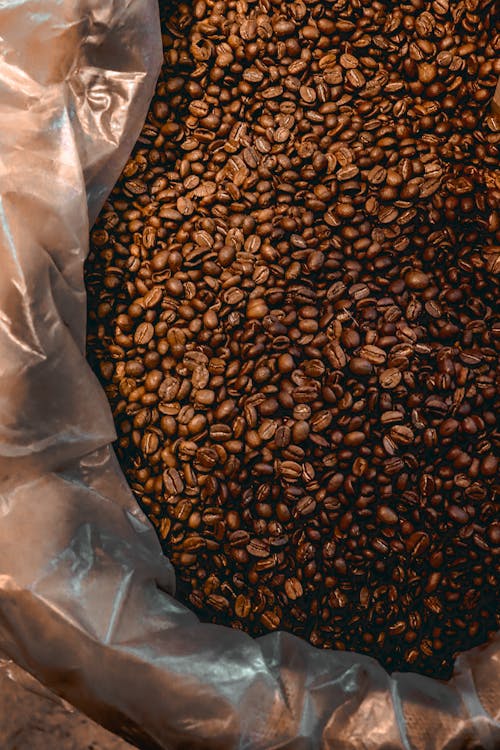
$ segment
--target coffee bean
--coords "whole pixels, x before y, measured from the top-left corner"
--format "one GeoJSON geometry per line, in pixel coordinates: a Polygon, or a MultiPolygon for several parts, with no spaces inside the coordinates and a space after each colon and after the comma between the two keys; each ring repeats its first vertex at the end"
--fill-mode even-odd
{"type": "Polygon", "coordinates": [[[497,456],[492,455],[488,455],[483,457],[481,461],[481,470],[484,476],[489,477],[493,477],[497,476],[498,469],[499,465],[499,460],[497,456]]]}
{"type": "Polygon", "coordinates": [[[429,545],[430,541],[426,532],[418,531],[411,534],[406,542],[406,546],[409,552],[414,556],[418,556],[424,553],[427,549],[429,545]]]}
{"type": "Polygon", "coordinates": [[[278,614],[274,612],[265,612],[261,615],[260,620],[266,629],[270,630],[274,630],[278,628],[281,622],[280,618],[278,614]]]}
{"type": "Polygon", "coordinates": [[[140,346],[146,346],[153,337],[154,333],[154,328],[151,323],[144,322],[138,326],[134,335],[134,340],[136,344],[140,346]]]}
{"type": "Polygon", "coordinates": [[[396,425],[390,428],[390,435],[394,442],[404,445],[408,445],[412,443],[414,439],[414,433],[412,429],[404,425],[396,425]]]}
{"type": "Polygon", "coordinates": [[[364,86],[366,82],[365,77],[359,68],[351,68],[347,70],[346,77],[347,82],[352,86],[356,88],[360,88],[364,86]]]}
{"type": "Polygon", "coordinates": [[[383,524],[394,524],[398,522],[398,516],[390,507],[386,506],[379,506],[377,510],[377,516],[383,524]]]}
{"type": "Polygon", "coordinates": [[[249,597],[239,594],[236,598],[235,602],[234,609],[236,616],[242,619],[246,619],[250,615],[252,606],[251,605],[251,601],[249,597]]]}
{"type": "Polygon", "coordinates": [[[337,175],[338,180],[342,181],[346,181],[351,180],[356,177],[359,173],[359,168],[354,164],[349,164],[345,166],[338,170],[337,175]]]}
{"type": "Polygon", "coordinates": [[[377,346],[368,344],[360,349],[360,353],[361,357],[367,360],[372,364],[380,365],[384,363],[387,357],[387,356],[384,350],[377,346]]]}
{"type": "Polygon", "coordinates": [[[331,365],[334,369],[343,369],[347,363],[347,359],[343,349],[341,345],[337,342],[333,342],[325,349],[325,354],[329,361],[331,365]]]}
{"type": "Polygon", "coordinates": [[[165,471],[163,475],[163,481],[166,491],[170,494],[180,494],[184,488],[184,484],[179,473],[174,467],[165,471]]]}
{"type": "Polygon", "coordinates": [[[500,546],[500,523],[494,523],[489,526],[488,531],[488,537],[491,543],[495,546],[500,546]]]}
{"type": "Polygon", "coordinates": [[[342,67],[346,69],[352,69],[357,68],[359,64],[358,59],[354,56],[347,53],[341,54],[340,61],[342,67]]]}
{"type": "Polygon", "coordinates": [[[362,376],[366,376],[371,374],[373,368],[371,362],[361,357],[353,357],[349,362],[349,368],[352,373],[362,376]]]}
{"type": "Polygon", "coordinates": [[[413,270],[406,273],[405,278],[405,282],[407,286],[411,289],[420,290],[427,288],[429,284],[429,280],[428,275],[418,270],[413,270]]]}
{"type": "Polygon", "coordinates": [[[299,499],[296,505],[296,509],[297,513],[301,516],[308,516],[314,513],[317,504],[313,497],[309,496],[306,496],[299,499]]]}
{"type": "Polygon", "coordinates": [[[143,452],[147,455],[155,454],[158,449],[159,445],[159,439],[157,434],[153,432],[146,432],[143,437],[141,441],[141,448],[143,452]]]}
{"type": "Polygon", "coordinates": [[[382,413],[380,418],[383,425],[389,425],[403,421],[403,414],[399,411],[388,411],[382,413]]]}
{"type": "Polygon", "coordinates": [[[461,524],[465,524],[469,521],[469,517],[468,513],[457,505],[448,505],[447,512],[450,518],[457,523],[461,524]]]}
{"type": "Polygon", "coordinates": [[[277,427],[275,435],[275,440],[277,447],[281,449],[285,448],[290,445],[291,437],[291,431],[289,426],[285,425],[281,425],[277,427]]]}
{"type": "Polygon", "coordinates": [[[408,667],[448,679],[456,653],[477,644],[498,627],[499,581],[494,559],[499,547],[497,477],[498,343],[498,188],[494,180],[497,127],[488,107],[498,71],[491,36],[493,5],[451,16],[449,0],[413,3],[415,12],[363,13],[349,0],[340,14],[307,2],[218,4],[166,2],[161,4],[165,63],[143,132],[91,235],[91,252],[87,266],[89,359],[106,391],[116,421],[118,456],[133,490],[176,569],[179,597],[206,620],[232,624],[256,636],[280,628],[309,639],[317,647],[358,650],[376,657],[390,671],[408,667]]]}
{"type": "Polygon", "coordinates": [[[357,446],[362,444],[366,439],[365,433],[358,431],[353,431],[346,434],[344,438],[344,443],[349,446],[357,446]]]}
{"type": "Polygon", "coordinates": [[[440,600],[435,596],[428,596],[423,598],[424,605],[428,610],[434,614],[439,614],[443,611],[443,606],[440,600]]]}
{"type": "Polygon", "coordinates": [[[292,432],[292,438],[294,442],[299,444],[303,442],[308,438],[310,431],[310,423],[304,420],[300,420],[293,425],[292,432]]]}
{"type": "Polygon", "coordinates": [[[342,609],[346,607],[348,603],[348,598],[343,592],[338,589],[334,589],[331,593],[328,598],[328,602],[333,609],[342,609]]]}
{"type": "Polygon", "coordinates": [[[396,388],[400,384],[402,377],[401,373],[398,369],[394,368],[389,368],[379,373],[379,382],[382,388],[390,390],[396,388]]]}
{"type": "Polygon", "coordinates": [[[454,434],[457,430],[459,426],[459,422],[456,419],[450,418],[443,421],[439,427],[438,433],[443,437],[447,437],[454,434]]]}
{"type": "Polygon", "coordinates": [[[263,540],[257,539],[252,539],[246,547],[246,548],[250,555],[260,558],[267,558],[269,555],[269,544],[263,540]]]}
{"type": "Polygon", "coordinates": [[[294,601],[299,598],[303,595],[303,588],[300,582],[297,578],[292,577],[285,581],[285,590],[286,594],[290,600],[294,601]]]}
{"type": "Polygon", "coordinates": [[[268,313],[268,309],[266,304],[264,300],[260,299],[253,299],[248,302],[246,314],[248,318],[263,318],[268,313]]]}
{"type": "Polygon", "coordinates": [[[217,442],[224,442],[232,438],[232,432],[231,428],[227,425],[223,424],[215,424],[210,427],[210,435],[213,440],[217,442]]]}
{"type": "Polygon", "coordinates": [[[209,594],[207,597],[207,604],[215,610],[222,612],[228,609],[229,605],[229,602],[227,598],[220,595],[214,594],[209,594]]]}
{"type": "Polygon", "coordinates": [[[384,183],[387,175],[386,169],[380,165],[375,165],[368,173],[367,178],[369,182],[373,185],[378,185],[384,183]]]}
{"type": "Polygon", "coordinates": [[[297,482],[301,473],[301,469],[300,464],[290,460],[281,462],[281,474],[287,482],[297,482]]]}

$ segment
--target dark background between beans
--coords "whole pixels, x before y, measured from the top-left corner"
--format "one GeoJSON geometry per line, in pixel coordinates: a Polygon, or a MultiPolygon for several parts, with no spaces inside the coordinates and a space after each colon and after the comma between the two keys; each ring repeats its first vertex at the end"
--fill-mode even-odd
{"type": "Polygon", "coordinates": [[[281,628],[302,636],[318,647],[354,650],[375,656],[388,670],[411,670],[447,678],[457,652],[483,642],[500,626],[497,383],[499,324],[496,306],[500,265],[498,150],[500,123],[489,109],[500,68],[493,2],[479,0],[390,2],[244,1],[162,2],[165,62],[148,118],[136,147],[93,230],[87,277],[89,297],[88,355],[107,392],[118,428],[117,452],[135,495],[154,524],[178,575],[178,596],[207,620],[231,625],[257,635],[281,628]]]}

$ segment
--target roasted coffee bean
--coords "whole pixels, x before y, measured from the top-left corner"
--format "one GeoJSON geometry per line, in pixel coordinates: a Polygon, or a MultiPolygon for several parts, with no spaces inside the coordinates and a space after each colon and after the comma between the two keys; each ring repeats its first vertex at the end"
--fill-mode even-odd
{"type": "Polygon", "coordinates": [[[419,532],[415,532],[411,534],[406,543],[407,548],[412,556],[419,556],[428,549],[429,543],[429,537],[427,533],[421,531],[419,532]]]}
{"type": "Polygon", "coordinates": [[[303,595],[303,588],[300,582],[297,578],[291,578],[287,579],[284,586],[286,594],[290,600],[295,600],[299,598],[303,595]]]}
{"type": "Polygon", "coordinates": [[[252,539],[246,547],[249,554],[255,557],[262,558],[267,558],[269,555],[269,545],[265,541],[257,539],[252,539]]]}
{"type": "Polygon", "coordinates": [[[144,322],[139,325],[135,332],[134,337],[134,342],[139,346],[145,346],[150,342],[154,335],[154,326],[150,323],[144,322]]]}
{"type": "Polygon", "coordinates": [[[394,524],[398,522],[398,516],[392,509],[387,506],[380,506],[377,510],[377,516],[380,521],[385,524],[394,524]]]}
{"type": "Polygon", "coordinates": [[[414,270],[409,272],[405,276],[405,282],[407,286],[411,289],[416,290],[422,290],[426,288],[429,284],[428,275],[418,270],[414,270]]]}
{"type": "Polygon", "coordinates": [[[172,494],[180,494],[184,489],[184,483],[181,478],[180,473],[174,468],[170,468],[165,471],[163,475],[163,482],[167,493],[172,494]]]}
{"type": "Polygon", "coordinates": [[[498,75],[493,2],[415,1],[396,10],[385,4],[347,0],[340,3],[284,2],[175,3],[160,2],[165,62],[143,132],[93,230],[87,267],[89,359],[105,389],[116,422],[118,457],[139,503],[156,528],[164,550],[176,568],[178,596],[206,620],[232,624],[256,636],[280,628],[309,639],[315,646],[363,651],[391,670],[411,669],[447,679],[457,652],[478,644],[498,628],[500,521],[498,494],[498,278],[500,238],[497,123],[489,107],[498,75]]]}
{"type": "Polygon", "coordinates": [[[360,349],[360,353],[361,357],[367,360],[373,364],[379,365],[384,363],[387,357],[386,351],[374,345],[368,344],[360,349]]]}
{"type": "Polygon", "coordinates": [[[371,362],[361,357],[352,357],[349,363],[349,367],[352,373],[363,376],[366,376],[371,374],[373,368],[371,362]]]}

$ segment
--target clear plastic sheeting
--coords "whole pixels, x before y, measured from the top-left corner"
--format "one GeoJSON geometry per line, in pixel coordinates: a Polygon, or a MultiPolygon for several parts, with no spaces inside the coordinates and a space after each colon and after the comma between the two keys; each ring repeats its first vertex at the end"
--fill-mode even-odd
{"type": "Polygon", "coordinates": [[[116,435],[106,397],[84,358],[86,307],[82,272],[92,223],[140,131],[161,62],[161,37],[155,0],[0,0],[0,650],[49,688],[109,728],[143,748],[198,750],[496,750],[500,747],[500,640],[459,658],[453,680],[445,684],[411,674],[389,676],[374,660],[353,654],[320,651],[288,634],[276,633],[254,640],[240,632],[200,622],[173,598],[174,576],[152,529],[135,502],[109,445],[116,435]]]}

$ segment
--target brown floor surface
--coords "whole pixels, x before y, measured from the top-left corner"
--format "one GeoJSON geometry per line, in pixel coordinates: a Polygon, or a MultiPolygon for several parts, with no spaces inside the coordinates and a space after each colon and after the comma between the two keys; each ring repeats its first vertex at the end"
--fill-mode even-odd
{"type": "Polygon", "coordinates": [[[62,706],[46,697],[34,693],[6,677],[4,672],[0,668],[0,750],[133,750],[132,746],[111,734],[78,712],[69,712],[62,706]]]}

